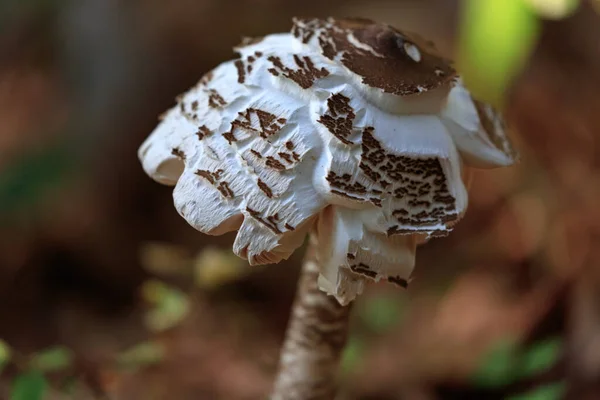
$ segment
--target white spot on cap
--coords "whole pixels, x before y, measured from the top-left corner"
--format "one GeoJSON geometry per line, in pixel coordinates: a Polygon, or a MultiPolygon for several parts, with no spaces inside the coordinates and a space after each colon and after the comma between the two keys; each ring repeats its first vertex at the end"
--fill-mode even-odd
{"type": "Polygon", "coordinates": [[[404,49],[406,53],[412,60],[416,62],[420,62],[421,60],[421,54],[419,50],[414,44],[407,42],[405,42],[403,46],[404,49]]]}
{"type": "Polygon", "coordinates": [[[359,49],[364,50],[372,54],[377,57],[383,57],[383,55],[374,50],[373,47],[366,44],[357,39],[355,35],[353,33],[349,33],[347,36],[348,42],[359,49]]]}

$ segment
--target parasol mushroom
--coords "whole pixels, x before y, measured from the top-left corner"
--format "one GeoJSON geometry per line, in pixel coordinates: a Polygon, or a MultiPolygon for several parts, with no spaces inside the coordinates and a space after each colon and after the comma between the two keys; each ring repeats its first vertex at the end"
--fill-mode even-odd
{"type": "Polygon", "coordinates": [[[336,363],[344,343],[349,305],[363,289],[366,282],[383,280],[406,288],[414,265],[416,246],[432,237],[447,235],[466,211],[468,198],[463,178],[468,168],[490,168],[512,165],[516,157],[506,137],[501,116],[490,107],[473,99],[448,61],[439,55],[431,43],[416,35],[365,19],[329,19],[295,19],[291,33],[275,34],[258,39],[248,39],[236,48],[239,58],[222,64],[204,76],[196,86],[178,98],[178,105],[164,115],[160,124],[140,148],[139,155],[145,171],[160,184],[175,185],[173,196],[177,211],[196,229],[212,236],[238,230],[232,250],[252,265],[278,262],[289,257],[312,233],[311,244],[281,360],[281,367],[273,399],[332,398],[336,363]]]}

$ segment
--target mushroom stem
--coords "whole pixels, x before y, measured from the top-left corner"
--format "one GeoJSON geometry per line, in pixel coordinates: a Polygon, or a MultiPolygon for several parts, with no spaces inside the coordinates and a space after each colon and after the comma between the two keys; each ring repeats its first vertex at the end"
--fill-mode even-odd
{"type": "Polygon", "coordinates": [[[343,306],[333,297],[321,291],[317,285],[319,270],[316,256],[318,243],[315,237],[311,237],[302,270],[295,299],[280,358],[279,368],[271,400],[333,400],[337,390],[337,376],[340,357],[348,336],[349,318],[351,305],[343,306]]]}

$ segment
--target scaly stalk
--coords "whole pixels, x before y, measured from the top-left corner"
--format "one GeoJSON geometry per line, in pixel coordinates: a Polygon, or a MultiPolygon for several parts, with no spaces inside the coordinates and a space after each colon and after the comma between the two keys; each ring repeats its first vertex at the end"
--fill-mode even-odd
{"type": "Polygon", "coordinates": [[[279,368],[271,400],[332,400],[335,396],[338,384],[337,376],[340,357],[347,339],[351,305],[343,306],[334,298],[318,289],[317,282],[319,271],[316,255],[317,241],[312,237],[308,247],[300,278],[291,316],[281,354],[279,368]]]}

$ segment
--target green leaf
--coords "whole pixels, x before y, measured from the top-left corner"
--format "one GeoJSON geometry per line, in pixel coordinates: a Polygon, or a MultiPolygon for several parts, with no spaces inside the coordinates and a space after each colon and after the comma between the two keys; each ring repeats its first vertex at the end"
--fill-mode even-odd
{"type": "Polygon", "coordinates": [[[42,400],[47,387],[47,382],[42,373],[38,371],[31,371],[31,372],[17,376],[13,382],[11,390],[10,400],[42,400]]]}
{"type": "Polygon", "coordinates": [[[145,322],[149,330],[157,332],[163,331],[172,328],[182,321],[188,313],[190,308],[188,296],[180,290],[169,286],[158,280],[151,280],[143,284],[142,291],[143,297],[155,306],[145,314],[145,322]]]}
{"type": "Polygon", "coordinates": [[[147,342],[143,342],[121,353],[117,358],[117,362],[121,367],[130,368],[137,368],[156,364],[162,361],[165,356],[165,347],[157,342],[149,341],[147,342]]]}
{"type": "Polygon", "coordinates": [[[459,50],[458,65],[466,84],[475,96],[496,106],[501,106],[504,102],[504,96],[507,88],[514,77],[519,73],[537,41],[540,29],[540,23],[534,11],[522,0],[464,0],[463,5],[459,50]]]}
{"type": "Polygon", "coordinates": [[[250,273],[255,268],[250,268],[247,262],[236,256],[230,250],[226,251],[222,249],[208,247],[202,250],[197,256],[194,262],[194,277],[196,285],[200,288],[205,289],[213,289],[218,288],[226,284],[239,280],[250,273]]]}
{"type": "Polygon", "coordinates": [[[0,371],[10,362],[11,356],[11,350],[7,343],[2,340],[0,340],[0,371]]]}
{"type": "Polygon", "coordinates": [[[67,368],[72,364],[73,356],[73,352],[69,349],[63,346],[56,346],[43,351],[35,355],[31,361],[31,368],[46,372],[50,372],[60,370],[67,368]]]}
{"type": "Polygon", "coordinates": [[[355,336],[351,336],[348,341],[344,349],[340,365],[343,374],[348,374],[355,370],[360,363],[364,355],[365,351],[365,346],[364,341],[359,338],[355,336]]]}
{"type": "Polygon", "coordinates": [[[484,356],[480,363],[479,367],[472,378],[472,380],[477,386],[492,388],[503,386],[511,383],[516,380],[518,376],[518,372],[515,368],[517,360],[515,351],[516,349],[515,341],[507,338],[496,343],[484,356]]]}
{"type": "Polygon", "coordinates": [[[543,386],[526,393],[514,396],[509,397],[505,400],[559,400],[563,397],[566,390],[566,384],[563,382],[558,382],[543,386]]]}
{"type": "Polygon", "coordinates": [[[366,327],[377,333],[381,333],[388,330],[399,322],[403,314],[403,305],[397,296],[382,296],[368,297],[362,306],[359,314],[366,327]]]}
{"type": "Polygon", "coordinates": [[[521,358],[519,372],[522,377],[527,377],[538,374],[549,368],[558,360],[562,351],[562,342],[561,338],[554,338],[538,342],[529,348],[521,358]]]}

